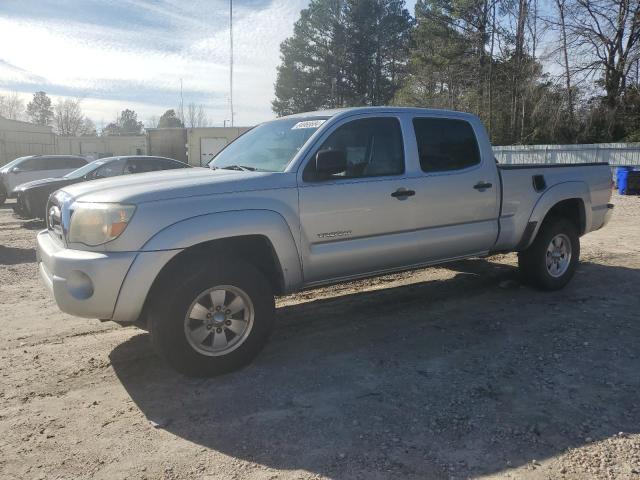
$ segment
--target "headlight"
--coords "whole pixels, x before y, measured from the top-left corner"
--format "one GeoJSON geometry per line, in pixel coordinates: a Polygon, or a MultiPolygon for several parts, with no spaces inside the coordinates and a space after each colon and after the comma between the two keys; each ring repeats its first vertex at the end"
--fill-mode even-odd
{"type": "Polygon", "coordinates": [[[116,239],[125,230],[135,211],[135,206],[131,205],[114,204],[106,203],[83,203],[79,202],[71,206],[72,213],[67,237],[68,243],[82,243],[91,246],[97,246],[116,239]]]}

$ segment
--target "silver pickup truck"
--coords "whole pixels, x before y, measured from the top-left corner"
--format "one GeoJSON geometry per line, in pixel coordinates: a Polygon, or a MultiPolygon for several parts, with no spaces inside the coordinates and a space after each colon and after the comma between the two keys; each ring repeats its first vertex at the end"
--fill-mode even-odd
{"type": "Polygon", "coordinates": [[[136,324],[149,330],[159,353],[176,369],[188,375],[213,375],[233,370],[251,361],[264,345],[275,323],[274,296],[323,285],[466,258],[516,251],[524,278],[535,287],[548,290],[561,289],[573,276],[580,254],[580,236],[604,226],[610,216],[611,175],[607,164],[530,166],[497,166],[484,126],[476,116],[457,112],[392,107],[386,108],[357,108],[299,114],[260,124],[229,145],[205,168],[175,170],[87,182],[63,188],[52,195],[47,206],[47,229],[37,235],[39,271],[61,310],[74,315],[136,324]]]}

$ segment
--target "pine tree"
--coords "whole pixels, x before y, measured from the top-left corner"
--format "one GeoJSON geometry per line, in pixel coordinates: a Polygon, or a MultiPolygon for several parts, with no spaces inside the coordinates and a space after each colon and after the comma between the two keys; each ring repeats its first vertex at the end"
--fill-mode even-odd
{"type": "Polygon", "coordinates": [[[54,113],[51,100],[44,91],[39,91],[34,93],[33,98],[27,105],[27,114],[32,123],[45,126],[51,124],[54,117],[54,113]]]}
{"type": "Polygon", "coordinates": [[[273,109],[277,114],[282,115],[325,108],[362,105],[379,105],[389,103],[399,86],[405,70],[408,53],[412,21],[403,0],[312,0],[308,8],[303,10],[294,27],[294,34],[281,44],[281,64],[278,69],[273,109]]]}

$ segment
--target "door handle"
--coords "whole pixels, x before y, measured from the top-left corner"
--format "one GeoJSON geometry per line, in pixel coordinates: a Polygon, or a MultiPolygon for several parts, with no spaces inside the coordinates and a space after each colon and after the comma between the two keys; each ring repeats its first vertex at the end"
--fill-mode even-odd
{"type": "Polygon", "coordinates": [[[492,187],[492,183],[483,182],[479,182],[472,188],[482,191],[484,190],[492,187]]]}
{"type": "Polygon", "coordinates": [[[403,188],[399,188],[399,189],[392,193],[391,194],[392,197],[397,198],[401,200],[405,199],[408,197],[416,195],[414,190],[408,190],[403,188]]]}

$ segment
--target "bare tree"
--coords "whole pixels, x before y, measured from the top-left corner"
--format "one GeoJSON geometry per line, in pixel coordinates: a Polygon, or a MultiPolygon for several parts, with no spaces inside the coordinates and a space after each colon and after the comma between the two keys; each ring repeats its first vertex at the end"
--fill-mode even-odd
{"type": "Polygon", "coordinates": [[[627,78],[640,53],[640,0],[576,0],[570,8],[566,10],[566,26],[567,34],[574,39],[579,59],[575,68],[578,73],[585,73],[590,76],[600,76],[605,93],[605,104],[610,108],[614,108],[627,85],[627,78]]]}
{"type": "Polygon", "coordinates": [[[565,79],[567,102],[567,106],[570,120],[573,120],[574,114],[574,110],[571,86],[571,71],[568,56],[568,45],[566,29],[565,10],[565,6],[566,0],[556,0],[556,4],[558,9],[560,28],[561,43],[562,49],[563,64],[565,75],[565,79]]]}
{"type": "Polygon", "coordinates": [[[88,117],[84,117],[82,123],[78,132],[79,135],[86,136],[97,136],[96,126],[94,122],[88,117]]]}
{"type": "Polygon", "coordinates": [[[185,125],[189,128],[205,127],[208,123],[208,120],[204,106],[201,104],[197,105],[194,103],[189,103],[187,107],[187,111],[185,125]]]}
{"type": "Polygon", "coordinates": [[[149,117],[145,123],[145,128],[149,129],[152,128],[158,128],[159,118],[157,115],[153,115],[149,117]]]}
{"type": "Polygon", "coordinates": [[[5,95],[0,95],[0,116],[13,120],[23,120],[25,117],[25,108],[24,101],[19,96],[17,92],[11,92],[5,95]]]}
{"type": "MultiPolygon", "coordinates": [[[[516,137],[519,101],[522,101],[522,107],[524,111],[524,89],[522,85],[523,69],[525,54],[525,30],[529,7],[529,0],[518,0],[518,6],[516,18],[516,25],[514,53],[514,69],[513,82],[511,124],[511,138],[515,139],[516,137]]],[[[520,140],[522,140],[522,128],[520,134],[520,140]]]]}
{"type": "Polygon", "coordinates": [[[56,131],[59,135],[68,136],[76,136],[82,133],[85,119],[80,106],[81,100],[79,99],[67,99],[63,100],[58,100],[58,101],[54,109],[54,123],[56,131]]]}

